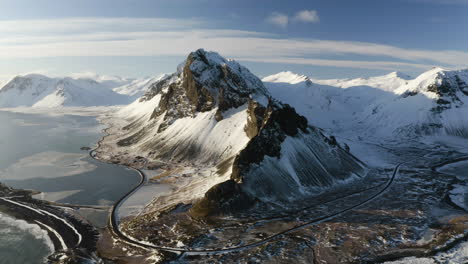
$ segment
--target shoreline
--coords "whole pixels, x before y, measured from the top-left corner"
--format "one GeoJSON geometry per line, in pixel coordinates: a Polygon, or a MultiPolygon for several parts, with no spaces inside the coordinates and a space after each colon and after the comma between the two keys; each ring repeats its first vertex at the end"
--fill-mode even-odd
{"type": "Polygon", "coordinates": [[[54,246],[54,251],[46,258],[50,261],[55,261],[69,259],[74,259],[75,257],[93,259],[93,253],[95,252],[99,234],[95,228],[58,207],[52,206],[45,201],[39,200],[31,197],[33,192],[25,190],[19,190],[11,188],[3,184],[0,184],[0,205],[5,208],[2,213],[19,220],[23,220],[31,224],[38,225],[42,230],[46,231],[54,246]]]}
{"type": "MultiPolygon", "coordinates": [[[[42,230],[46,232],[52,243],[54,248],[52,252],[47,254],[44,261],[56,263],[64,263],[68,261],[76,261],[86,259],[94,261],[100,261],[96,256],[98,243],[101,235],[98,227],[88,222],[85,217],[80,215],[76,209],[86,208],[96,210],[108,210],[109,206],[94,206],[75,204],[62,204],[34,198],[39,192],[33,190],[15,189],[0,182],[0,209],[3,214],[18,220],[22,220],[37,226],[42,230]]],[[[108,113],[110,109],[96,107],[94,108],[78,108],[65,109],[65,112],[59,114],[51,113],[49,109],[42,109],[32,112],[30,108],[21,109],[0,109],[1,111],[25,114],[54,115],[66,115],[89,116],[98,121],[98,116],[108,113]]],[[[99,128],[102,124],[98,122],[97,127],[99,128]]],[[[103,135],[98,135],[100,141],[103,135]]],[[[97,143],[88,142],[94,145],[97,143]]]]}

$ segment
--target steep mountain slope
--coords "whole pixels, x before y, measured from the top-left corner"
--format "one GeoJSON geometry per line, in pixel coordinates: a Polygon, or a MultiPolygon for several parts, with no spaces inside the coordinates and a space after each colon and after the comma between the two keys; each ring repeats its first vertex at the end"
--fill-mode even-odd
{"type": "Polygon", "coordinates": [[[22,106],[45,107],[74,106],[92,106],[111,105],[126,104],[130,102],[131,98],[129,96],[117,94],[104,85],[91,79],[55,78],[50,78],[42,75],[32,74],[24,76],[18,76],[14,78],[3,87],[0,91],[0,107],[15,107],[22,106]]]}
{"type": "Polygon", "coordinates": [[[129,120],[130,124],[124,128],[127,136],[121,139],[117,143],[123,151],[136,151],[152,158],[168,161],[218,166],[218,172],[204,179],[205,185],[196,190],[205,196],[191,210],[196,216],[229,211],[240,206],[252,205],[245,200],[270,201],[292,201],[364,173],[365,167],[346,150],[341,147],[333,137],[327,137],[317,128],[310,126],[307,119],[299,114],[291,107],[273,99],[261,81],[247,69],[234,61],[224,59],[216,53],[198,50],[189,55],[185,62],[179,66],[177,72],[153,84],[145,95],[119,113],[120,116],[129,120]]]}

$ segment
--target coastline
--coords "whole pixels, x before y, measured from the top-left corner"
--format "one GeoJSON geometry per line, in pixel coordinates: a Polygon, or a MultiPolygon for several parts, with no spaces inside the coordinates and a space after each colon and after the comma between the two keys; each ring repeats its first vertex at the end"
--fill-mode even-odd
{"type": "Polygon", "coordinates": [[[99,234],[96,229],[92,226],[66,212],[66,211],[56,206],[52,206],[45,201],[32,198],[34,192],[26,190],[17,190],[0,183],[0,204],[3,208],[2,213],[10,216],[16,219],[23,220],[28,223],[38,225],[42,230],[46,231],[54,246],[54,252],[46,258],[57,263],[62,263],[59,261],[72,260],[78,258],[96,259],[93,253],[95,252],[99,234]]]}
{"type": "MultiPolygon", "coordinates": [[[[52,263],[73,263],[87,259],[93,262],[99,262],[103,260],[97,257],[97,247],[101,236],[99,227],[93,224],[77,211],[78,209],[85,208],[93,210],[107,210],[108,206],[94,206],[75,204],[64,204],[33,198],[41,192],[29,190],[19,189],[15,189],[0,182],[0,209],[3,214],[18,220],[22,220],[30,224],[35,225],[46,233],[53,245],[54,250],[47,256],[45,261],[52,263]]],[[[107,108],[99,107],[86,108],[78,107],[76,108],[64,109],[64,112],[58,113],[50,112],[50,109],[34,109],[29,108],[9,109],[0,109],[0,111],[10,112],[24,114],[35,114],[52,116],[72,115],[94,117],[92,118],[98,121],[98,117],[118,107],[107,108]]],[[[99,140],[101,140],[103,135],[99,135],[99,140]]],[[[90,144],[96,145],[96,143],[88,142],[90,144]]],[[[99,122],[98,128],[102,125],[99,122]]]]}

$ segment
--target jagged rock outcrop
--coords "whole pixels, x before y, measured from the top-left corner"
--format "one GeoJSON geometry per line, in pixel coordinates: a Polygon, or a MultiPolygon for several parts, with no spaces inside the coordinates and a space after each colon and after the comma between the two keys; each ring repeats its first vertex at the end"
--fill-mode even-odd
{"type": "Polygon", "coordinates": [[[466,82],[468,79],[468,75],[467,71],[447,71],[439,68],[435,68],[423,74],[398,90],[402,98],[406,98],[410,96],[414,96],[421,94],[433,99],[435,103],[431,110],[434,114],[439,114],[445,110],[453,108],[458,108],[464,104],[464,96],[468,95],[468,86],[466,82]]]}
{"type": "Polygon", "coordinates": [[[159,131],[163,130],[169,125],[179,118],[191,116],[198,112],[205,112],[217,108],[216,117],[217,122],[223,120],[223,112],[229,109],[239,107],[247,102],[252,94],[266,94],[266,91],[261,81],[250,73],[247,69],[232,61],[228,61],[221,57],[200,49],[191,53],[183,64],[181,69],[173,75],[154,85],[143,98],[146,100],[161,92],[161,99],[158,107],[153,113],[152,118],[156,118],[164,115],[164,121],[160,126],[159,131]]]}

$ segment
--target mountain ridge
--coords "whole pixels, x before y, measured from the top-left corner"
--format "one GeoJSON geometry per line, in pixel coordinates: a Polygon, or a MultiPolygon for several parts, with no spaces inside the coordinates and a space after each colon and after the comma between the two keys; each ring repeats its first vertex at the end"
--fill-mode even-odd
{"type": "Polygon", "coordinates": [[[16,75],[0,89],[0,107],[40,107],[49,108],[73,106],[99,106],[120,105],[127,104],[134,100],[136,96],[141,95],[148,85],[147,83],[158,78],[150,78],[144,83],[140,84],[137,80],[131,81],[119,78],[115,79],[108,79],[97,78],[99,80],[77,76],[73,77],[50,77],[39,74],[16,75]],[[128,88],[132,83],[135,87],[128,88]]]}
{"type": "Polygon", "coordinates": [[[265,82],[273,96],[291,104],[297,105],[299,112],[307,117],[318,116],[323,118],[315,119],[315,125],[338,132],[349,131],[359,131],[354,134],[364,134],[378,138],[406,138],[414,136],[449,135],[467,135],[468,125],[464,123],[462,116],[466,113],[466,104],[468,92],[468,70],[445,70],[441,68],[433,68],[412,79],[401,79],[401,74],[394,72],[380,77],[364,78],[349,80],[312,80],[312,86],[310,82],[295,82],[287,83],[265,82]],[[389,78],[393,80],[384,90],[379,82],[389,78]]]}

